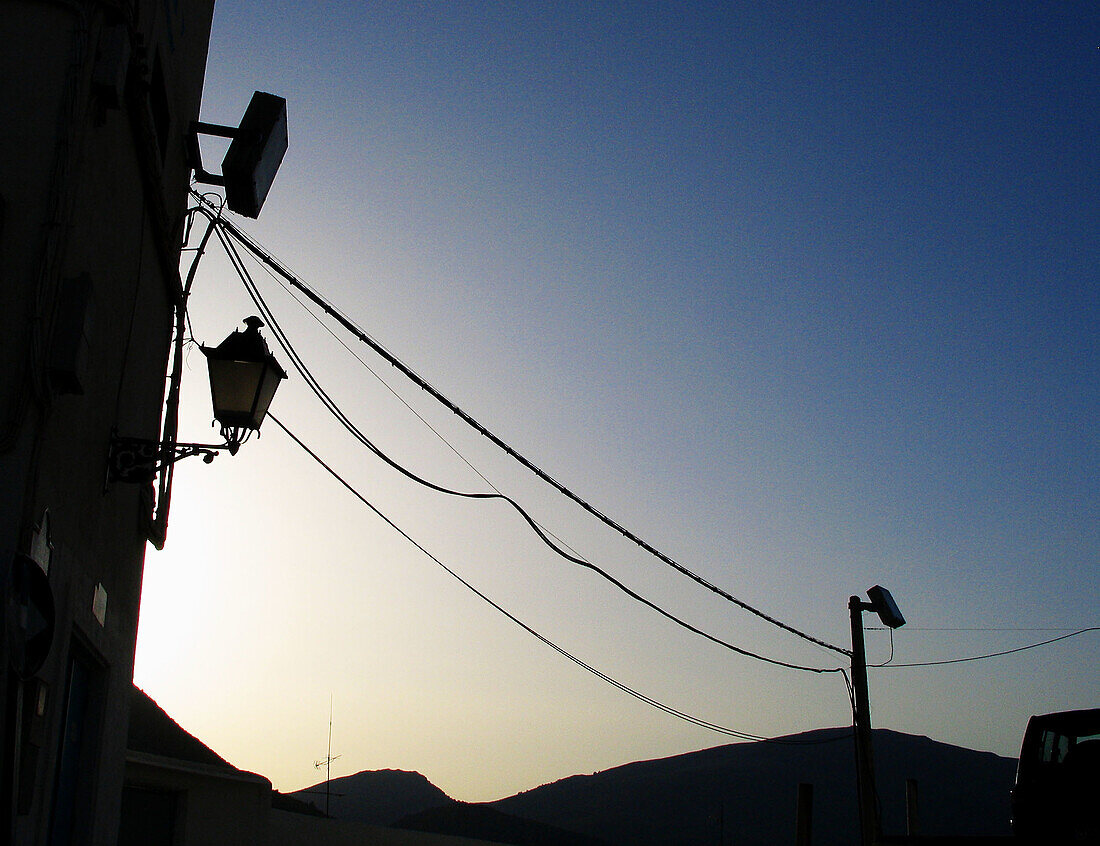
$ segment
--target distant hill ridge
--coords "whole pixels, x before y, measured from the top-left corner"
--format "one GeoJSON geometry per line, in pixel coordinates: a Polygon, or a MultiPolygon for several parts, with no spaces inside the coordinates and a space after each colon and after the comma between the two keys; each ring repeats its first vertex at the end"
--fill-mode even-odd
{"type": "Polygon", "coordinates": [[[608,842],[582,834],[571,832],[543,823],[506,814],[487,804],[456,802],[411,815],[396,822],[391,827],[415,831],[466,837],[515,846],[611,846],[608,842]]]}
{"type": "MultiPolygon", "coordinates": [[[[781,743],[739,743],[662,759],[632,763],[589,776],[575,776],[493,803],[499,810],[623,844],[712,844],[726,841],[741,844],[769,844],[793,841],[798,783],[814,785],[814,846],[841,846],[857,840],[854,759],[850,729],[825,729],[778,739],[781,743]]],[[[874,732],[876,769],[884,832],[901,834],[905,825],[904,794],[906,778],[915,778],[919,784],[921,832],[925,834],[1009,835],[1009,797],[1016,761],[887,730],[874,732]]]]}
{"type": "MultiPolygon", "coordinates": [[[[471,805],[453,801],[420,774],[391,770],[369,771],[333,780],[333,816],[361,821],[516,844],[603,843],[636,846],[654,846],[731,843],[752,846],[793,841],[798,783],[814,784],[814,846],[845,846],[857,840],[854,761],[850,728],[815,730],[765,743],[737,743],[660,759],[631,763],[590,775],[575,775],[495,802],[471,805]],[[583,835],[578,839],[552,834],[552,829],[583,835]],[[525,819],[553,829],[521,825],[525,819]]],[[[921,833],[932,835],[996,836],[1009,834],[1009,800],[1016,760],[887,730],[874,731],[874,750],[884,831],[891,835],[905,832],[905,779],[914,778],[919,784],[921,833]]],[[[324,782],[291,795],[322,805],[324,782]]]]}
{"type": "MultiPolygon", "coordinates": [[[[393,769],[360,772],[353,775],[332,779],[328,788],[331,793],[331,816],[351,820],[377,825],[388,826],[404,817],[455,802],[420,773],[393,769]]],[[[287,795],[313,804],[324,809],[326,788],[324,781],[287,795]]]]}

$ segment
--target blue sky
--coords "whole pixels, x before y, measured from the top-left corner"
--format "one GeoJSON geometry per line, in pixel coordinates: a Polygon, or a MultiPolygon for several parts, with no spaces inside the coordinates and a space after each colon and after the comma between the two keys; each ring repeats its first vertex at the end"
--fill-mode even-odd
{"type": "MultiPolygon", "coordinates": [[[[939,660],[1018,647],[1068,630],[1098,625],[1098,245],[1100,14],[1093,3],[717,4],[221,3],[216,8],[202,119],[235,125],[254,89],[287,97],[291,147],[259,221],[238,221],[285,263],[465,410],[603,511],[707,579],[793,625],[848,646],[846,597],[879,582],[892,590],[910,623],[894,636],[895,661],[939,660]]],[[[563,776],[724,742],[634,701],[576,668],[480,603],[356,503],[271,426],[236,457],[178,472],[168,548],[148,557],[136,678],[176,719],[233,761],[291,790],[316,780],[332,693],[341,774],[379,767],[418,769],[458,799],[492,799],[563,776]]],[[[512,612],[599,669],[677,708],[750,733],[772,735],[851,721],[841,681],[760,666],[691,637],[544,550],[505,508],[449,502],[404,482],[342,437],[292,375],[272,410],[425,546],[512,612]]],[[[564,503],[362,348],[384,387],[254,266],[294,341],[361,428],[401,463],[442,484],[484,490],[484,483],[389,393],[396,390],[480,471],[578,549],[663,606],[717,635],[777,658],[831,664],[833,659],[709,596],[564,503]]],[[[873,671],[871,681],[875,724],[1013,755],[1028,714],[1097,704],[1097,632],[1015,656],[949,667],[873,671]]],[[[217,251],[203,261],[191,308],[197,338],[214,343],[254,309],[217,251]]],[[[197,355],[185,386],[185,438],[204,439],[210,414],[197,355]]],[[[890,654],[885,632],[867,632],[873,660],[890,654]]]]}

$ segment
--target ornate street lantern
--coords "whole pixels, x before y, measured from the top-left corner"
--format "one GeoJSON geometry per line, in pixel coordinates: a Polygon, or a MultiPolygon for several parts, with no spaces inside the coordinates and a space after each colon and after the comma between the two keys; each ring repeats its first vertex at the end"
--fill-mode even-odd
{"type": "Polygon", "coordinates": [[[229,452],[235,454],[241,443],[260,427],[279,384],[288,375],[276,361],[258,330],[263,324],[260,318],[254,316],[245,319],[246,328],[243,332],[235,331],[215,348],[201,347],[207,358],[214,416],[219,424],[229,452]]]}
{"type": "Polygon", "coordinates": [[[287,374],[276,361],[258,330],[264,324],[257,316],[244,320],[246,330],[233,332],[215,348],[201,347],[207,358],[214,416],[225,440],[225,444],[202,444],[167,442],[125,437],[112,437],[109,455],[108,480],[113,481],[149,483],[165,468],[186,457],[200,455],[209,464],[220,450],[236,454],[240,446],[262,423],[278,386],[287,374]]]}

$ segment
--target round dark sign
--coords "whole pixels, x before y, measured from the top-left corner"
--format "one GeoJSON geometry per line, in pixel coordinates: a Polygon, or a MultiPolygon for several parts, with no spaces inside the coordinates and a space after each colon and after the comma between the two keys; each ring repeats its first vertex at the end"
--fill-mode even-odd
{"type": "Polygon", "coordinates": [[[55,627],[55,606],[48,578],[34,560],[23,554],[15,554],[12,559],[5,582],[5,624],[11,666],[22,679],[30,678],[41,668],[49,654],[55,627]]]}

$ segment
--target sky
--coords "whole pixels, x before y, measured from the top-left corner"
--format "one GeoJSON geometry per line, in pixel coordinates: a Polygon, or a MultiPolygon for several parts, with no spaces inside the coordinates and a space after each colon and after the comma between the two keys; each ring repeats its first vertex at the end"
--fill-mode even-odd
{"type": "MultiPolygon", "coordinates": [[[[866,614],[869,662],[925,663],[1006,651],[1100,624],[1100,346],[1099,341],[1100,9],[1094,3],[256,3],[216,3],[201,119],[236,126],[254,89],[287,98],[290,148],[258,220],[230,218],[400,360],[536,465],[677,562],[751,606],[833,645],[851,647],[847,598],[884,584],[908,621],[892,635],[866,614]]],[[[233,763],[291,791],[322,780],[332,702],[332,776],[372,769],[417,770],[458,800],[492,800],[571,775],[731,742],[634,699],[554,651],[474,594],[350,494],[270,421],[236,456],[178,465],[166,549],[148,551],[134,680],[183,726],[233,763]]],[[[431,555],[532,629],[606,675],[675,709],[741,732],[768,737],[852,723],[843,677],[778,667],[737,654],[680,627],[547,548],[505,503],[444,496],[405,478],[353,441],[292,371],[271,412],[431,555]]],[[[564,499],[330,321],[316,320],[253,260],[246,263],[298,353],[355,424],[396,463],[444,487],[506,493],[574,551],[670,613],[724,641],[777,660],[833,670],[848,658],[799,639],[700,587],[564,499]]],[[[871,669],[872,724],[1014,758],[1029,714],[1100,706],[1100,631],[973,663],[871,669]]],[[[200,264],[189,310],[194,338],[212,346],[257,311],[216,241],[200,264]]],[[[204,360],[190,346],[179,438],[213,441],[204,360]]]]}

